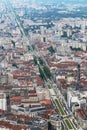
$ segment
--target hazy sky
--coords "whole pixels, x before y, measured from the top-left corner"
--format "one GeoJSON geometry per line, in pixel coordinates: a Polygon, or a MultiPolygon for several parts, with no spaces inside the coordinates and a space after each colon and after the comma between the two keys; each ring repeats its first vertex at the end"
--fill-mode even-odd
{"type": "Polygon", "coordinates": [[[34,1],[38,2],[36,1],[40,2],[44,2],[49,3],[47,2],[51,3],[49,2],[60,3],[64,2],[67,3],[65,2],[70,3],[81,3],[85,4],[86,3],[87,5],[87,0],[34,0],[34,1]]]}
{"type": "MultiPolygon", "coordinates": [[[[87,4],[87,0],[27,0],[27,1],[29,1],[30,3],[34,3],[35,2],[35,3],[41,3],[42,2],[46,4],[46,3],[57,3],[57,4],[65,3],[65,4],[87,4]]],[[[20,1],[21,2],[22,1],[23,2],[24,0],[15,0],[15,1],[20,1]]],[[[14,0],[9,0],[9,1],[14,1],[14,0]]],[[[4,0],[0,0],[0,1],[4,1],[4,0]]],[[[25,1],[26,1],[26,0],[25,1]]]]}

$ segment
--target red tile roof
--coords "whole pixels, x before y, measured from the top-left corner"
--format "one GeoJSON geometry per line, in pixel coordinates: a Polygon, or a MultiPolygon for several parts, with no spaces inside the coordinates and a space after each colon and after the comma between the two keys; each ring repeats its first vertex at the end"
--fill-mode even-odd
{"type": "Polygon", "coordinates": [[[76,111],[78,115],[82,118],[87,119],[87,108],[86,110],[84,109],[79,109],[76,111]]]}
{"type": "Polygon", "coordinates": [[[87,88],[87,80],[81,80],[81,85],[83,88],[87,88]]]}
{"type": "Polygon", "coordinates": [[[18,96],[10,98],[11,101],[21,101],[22,97],[18,96]]]}
{"type": "Polygon", "coordinates": [[[5,121],[0,121],[0,127],[3,127],[8,128],[12,130],[26,130],[26,126],[25,125],[21,125],[11,124],[9,122],[5,121]]]}

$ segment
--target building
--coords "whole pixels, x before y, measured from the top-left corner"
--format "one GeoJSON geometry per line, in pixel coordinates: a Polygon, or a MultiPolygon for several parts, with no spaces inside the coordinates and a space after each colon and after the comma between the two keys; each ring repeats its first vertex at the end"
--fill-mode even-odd
{"type": "Polygon", "coordinates": [[[51,115],[50,118],[50,122],[53,127],[54,128],[56,129],[54,130],[62,130],[62,120],[60,115],[51,115]]]}
{"type": "Polygon", "coordinates": [[[38,97],[41,102],[41,100],[50,99],[50,95],[48,90],[44,88],[36,88],[37,94],[38,97]]]}
{"type": "Polygon", "coordinates": [[[0,130],[9,130],[9,128],[7,128],[1,127],[0,130]]]}
{"type": "Polygon", "coordinates": [[[37,127],[33,127],[29,128],[29,130],[41,130],[41,128],[37,127]]]}
{"type": "Polygon", "coordinates": [[[87,108],[86,110],[84,109],[78,109],[75,113],[75,115],[80,125],[80,127],[81,125],[83,129],[86,130],[87,128],[87,108]]]}
{"type": "Polygon", "coordinates": [[[41,129],[42,130],[48,130],[48,122],[46,120],[39,118],[33,118],[32,122],[33,120],[33,126],[35,126],[41,129]]]}
{"type": "Polygon", "coordinates": [[[74,112],[78,109],[82,108],[86,108],[86,96],[87,96],[85,92],[76,91],[74,88],[68,88],[67,91],[67,102],[68,106],[72,111],[73,112],[74,112]]]}
{"type": "Polygon", "coordinates": [[[41,36],[41,42],[46,42],[47,40],[46,36],[41,36]]]}
{"type": "Polygon", "coordinates": [[[68,37],[72,36],[72,30],[70,29],[67,30],[67,35],[68,37]]]}
{"type": "Polygon", "coordinates": [[[5,75],[0,75],[0,84],[7,84],[8,82],[8,75],[7,74],[5,75]]]}
{"type": "Polygon", "coordinates": [[[6,94],[4,93],[0,93],[0,109],[3,110],[7,110],[6,99],[6,94]]]}

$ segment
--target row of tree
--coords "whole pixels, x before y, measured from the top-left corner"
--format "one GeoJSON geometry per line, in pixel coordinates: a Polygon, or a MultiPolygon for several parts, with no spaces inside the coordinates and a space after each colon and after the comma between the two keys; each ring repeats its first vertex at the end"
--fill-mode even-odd
{"type": "Polygon", "coordinates": [[[80,47],[76,48],[77,47],[73,48],[71,45],[70,48],[72,51],[82,51],[82,49],[80,47]]]}
{"type": "Polygon", "coordinates": [[[51,77],[51,73],[49,68],[46,66],[44,66],[44,67],[38,66],[40,75],[43,80],[48,80],[46,79],[51,77]]]}
{"type": "Polygon", "coordinates": [[[38,57],[34,56],[34,64],[37,65],[39,61],[40,66],[41,65],[44,65],[44,62],[42,58],[41,57],[37,58],[38,57]]]}

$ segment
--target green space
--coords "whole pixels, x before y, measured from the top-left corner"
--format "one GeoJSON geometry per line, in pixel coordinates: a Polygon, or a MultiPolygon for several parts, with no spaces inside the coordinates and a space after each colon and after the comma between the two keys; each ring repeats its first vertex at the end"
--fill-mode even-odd
{"type": "Polygon", "coordinates": [[[47,81],[47,78],[42,67],[39,65],[38,66],[39,71],[41,78],[46,81],[47,81]]]}
{"type": "Polygon", "coordinates": [[[37,65],[37,58],[38,57],[34,56],[34,64],[37,65]]]}
{"type": "Polygon", "coordinates": [[[64,115],[65,115],[65,113],[61,105],[57,99],[55,99],[55,101],[61,114],[64,115]]]}
{"type": "Polygon", "coordinates": [[[51,46],[47,48],[47,49],[52,53],[50,54],[55,53],[55,51],[53,47],[54,46],[51,46]]]}
{"type": "Polygon", "coordinates": [[[40,57],[38,58],[40,65],[43,65],[44,63],[43,59],[40,57]]]}
{"type": "Polygon", "coordinates": [[[65,119],[65,122],[69,129],[73,129],[71,124],[69,120],[67,119],[65,119]]]}
{"type": "Polygon", "coordinates": [[[46,66],[44,66],[43,69],[44,72],[47,77],[50,78],[51,76],[51,74],[50,69],[46,66]]]}
{"type": "MultiPolygon", "coordinates": [[[[38,65],[39,71],[41,78],[45,80],[46,82],[48,77],[49,79],[51,77],[51,73],[49,68],[47,66],[41,67],[41,65],[38,65]]],[[[36,60],[37,59],[34,59],[34,63],[36,60]]]]}
{"type": "Polygon", "coordinates": [[[52,89],[51,88],[50,84],[46,85],[48,86],[48,89],[52,89]]]}

